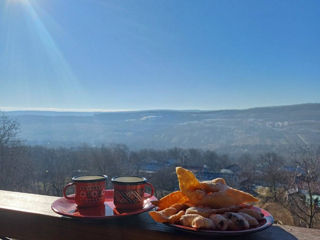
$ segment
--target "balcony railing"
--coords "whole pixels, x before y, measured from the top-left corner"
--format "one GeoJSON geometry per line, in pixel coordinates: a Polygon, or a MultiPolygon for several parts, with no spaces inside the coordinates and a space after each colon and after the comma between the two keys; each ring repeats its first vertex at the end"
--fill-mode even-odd
{"type": "MultiPolygon", "coordinates": [[[[59,198],[57,197],[6,191],[0,191],[0,237],[7,237],[17,239],[52,239],[56,240],[65,239],[88,239],[92,240],[97,239],[159,239],[163,240],[170,239],[174,240],[187,239],[208,239],[208,237],[196,235],[175,230],[165,225],[154,222],[147,213],[118,219],[102,221],[85,221],[63,217],[55,213],[51,209],[51,203],[59,198]]],[[[275,225],[266,230],[248,235],[239,237],[234,237],[231,239],[256,240],[273,240],[278,239],[282,240],[305,239],[320,239],[320,230],[309,229],[287,226],[275,225]]]]}

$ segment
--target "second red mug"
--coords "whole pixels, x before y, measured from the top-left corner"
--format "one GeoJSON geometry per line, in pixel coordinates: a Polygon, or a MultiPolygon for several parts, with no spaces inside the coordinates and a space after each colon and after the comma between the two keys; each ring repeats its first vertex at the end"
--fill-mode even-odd
{"type": "Polygon", "coordinates": [[[135,210],[142,209],[144,205],[144,200],[154,195],[154,190],[153,185],[147,182],[146,178],[142,177],[116,177],[111,180],[113,184],[114,190],[114,203],[115,207],[119,210],[135,210]],[[149,186],[151,190],[151,193],[145,195],[145,186],[149,186]]]}

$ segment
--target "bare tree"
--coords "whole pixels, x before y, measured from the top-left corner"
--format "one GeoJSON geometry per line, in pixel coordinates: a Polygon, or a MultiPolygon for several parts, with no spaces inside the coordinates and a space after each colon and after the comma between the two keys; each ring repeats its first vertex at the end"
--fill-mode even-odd
{"type": "Polygon", "coordinates": [[[177,190],[178,183],[175,171],[175,167],[171,166],[172,167],[166,167],[155,173],[154,173],[150,179],[151,182],[154,186],[156,190],[156,195],[159,199],[160,198],[169,193],[177,190]]]}
{"type": "Polygon", "coordinates": [[[239,179],[241,188],[246,191],[250,191],[249,192],[252,190],[252,186],[257,183],[257,171],[258,167],[257,163],[257,159],[248,154],[244,154],[238,159],[238,163],[241,167],[241,170],[239,174],[239,179]]]}
{"type": "Polygon", "coordinates": [[[10,119],[2,113],[0,113],[0,187],[3,189],[18,190],[20,191],[29,190],[30,183],[32,180],[32,165],[30,160],[27,155],[27,150],[25,146],[21,145],[20,141],[17,138],[19,127],[18,123],[15,121],[10,119]]]}
{"type": "Polygon", "coordinates": [[[117,176],[122,175],[123,171],[123,169],[126,168],[126,165],[122,163],[128,163],[128,158],[129,156],[127,148],[123,147],[123,145],[115,145],[111,146],[102,146],[99,148],[93,148],[91,152],[91,157],[92,165],[98,174],[106,174],[111,177],[112,176],[117,176]]]}
{"type": "Polygon", "coordinates": [[[204,157],[204,163],[208,166],[210,170],[216,171],[220,170],[219,165],[220,164],[219,161],[219,156],[215,153],[217,152],[207,150],[204,154],[203,159],[204,157]]]}
{"type": "Polygon", "coordinates": [[[283,171],[284,163],[284,159],[278,155],[274,153],[267,153],[262,155],[261,155],[259,160],[262,173],[262,178],[265,183],[270,187],[271,192],[273,196],[273,201],[277,201],[278,196],[279,186],[281,186],[284,181],[284,169],[283,171]]]}
{"type": "Polygon", "coordinates": [[[320,157],[319,152],[313,150],[308,147],[300,149],[300,153],[296,155],[296,159],[295,161],[297,169],[294,173],[291,179],[292,179],[290,186],[291,189],[296,189],[297,191],[291,193],[288,197],[288,203],[292,213],[299,219],[302,224],[310,228],[312,228],[314,225],[316,217],[320,212],[319,200],[320,199],[316,198],[316,193],[319,193],[320,167],[320,157]]]}
{"type": "Polygon", "coordinates": [[[17,122],[13,120],[10,119],[2,113],[0,111],[0,147],[8,146],[9,145],[15,142],[16,142],[16,137],[18,132],[19,126],[17,122]]]}

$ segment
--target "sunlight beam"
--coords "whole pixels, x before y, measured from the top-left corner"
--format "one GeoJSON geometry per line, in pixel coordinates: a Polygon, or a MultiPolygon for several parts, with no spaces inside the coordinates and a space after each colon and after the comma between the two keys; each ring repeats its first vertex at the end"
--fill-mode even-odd
{"type": "Polygon", "coordinates": [[[6,36],[2,36],[4,44],[0,49],[3,48],[4,54],[4,66],[7,61],[9,65],[15,67],[8,76],[20,76],[14,80],[18,83],[17,88],[24,88],[22,91],[26,98],[28,98],[28,92],[32,91],[36,87],[40,88],[39,89],[37,102],[41,105],[44,99],[53,104],[45,107],[59,107],[54,105],[54,99],[60,99],[60,102],[66,106],[71,105],[77,105],[74,96],[80,96],[88,102],[88,97],[86,92],[75,75],[55,40],[53,36],[58,36],[59,32],[51,30],[45,25],[55,23],[39,4],[45,4],[45,1],[38,2],[31,0],[5,0],[0,19],[3,17],[2,25],[6,36]],[[19,31],[18,27],[25,26],[25,40],[26,46],[30,46],[29,53],[31,58],[25,61],[20,60],[20,50],[17,46],[19,31]],[[39,73],[44,72],[48,77],[44,79],[38,79],[39,73]],[[35,79],[42,82],[41,86],[35,86],[34,87],[35,79]],[[25,68],[33,69],[28,71],[28,75],[23,74],[25,68]],[[12,75],[12,71],[16,73],[22,71],[22,75],[16,74],[12,75]],[[36,65],[31,63],[36,63],[42,65],[36,65]]]}

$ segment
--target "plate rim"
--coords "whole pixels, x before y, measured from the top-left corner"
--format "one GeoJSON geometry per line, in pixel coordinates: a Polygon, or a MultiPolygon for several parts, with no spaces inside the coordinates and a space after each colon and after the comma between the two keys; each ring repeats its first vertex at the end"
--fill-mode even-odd
{"type": "MultiPolygon", "coordinates": [[[[73,200],[69,200],[64,198],[65,197],[60,197],[53,202],[52,201],[51,207],[52,211],[60,215],[74,219],[94,220],[98,220],[113,219],[117,218],[126,217],[137,215],[151,210],[157,206],[153,205],[151,201],[156,201],[157,199],[154,195],[150,197],[145,200],[150,200],[150,206],[146,208],[141,209],[134,211],[124,212],[120,214],[107,216],[90,216],[78,215],[74,215],[64,212],[62,212],[58,209],[57,209],[55,205],[59,202],[65,200],[66,202],[70,202],[70,204],[75,204],[73,200]]],[[[112,192],[113,194],[114,190],[112,189],[106,189],[107,192],[112,192]]],[[[71,194],[70,196],[74,195],[75,194],[71,194]]]]}
{"type": "Polygon", "coordinates": [[[182,231],[199,235],[218,236],[233,236],[249,234],[257,232],[262,231],[272,226],[274,222],[274,219],[272,215],[266,210],[265,209],[254,206],[250,207],[253,208],[261,210],[265,214],[264,219],[267,221],[262,225],[260,226],[255,228],[251,228],[243,230],[231,231],[233,230],[227,231],[209,230],[201,229],[197,229],[177,224],[164,223],[165,225],[174,229],[182,231]]]}

